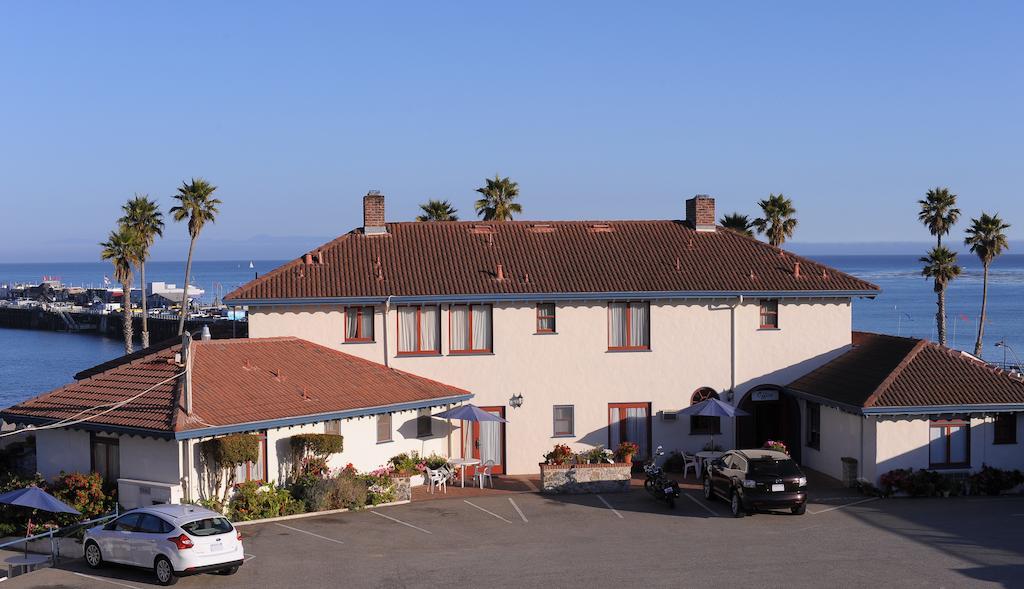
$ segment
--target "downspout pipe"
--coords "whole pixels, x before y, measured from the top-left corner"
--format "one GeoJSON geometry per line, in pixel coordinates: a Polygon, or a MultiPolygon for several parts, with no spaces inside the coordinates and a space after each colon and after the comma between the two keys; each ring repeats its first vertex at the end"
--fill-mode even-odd
{"type": "Polygon", "coordinates": [[[390,305],[393,295],[389,295],[385,300],[384,304],[383,327],[383,351],[384,359],[383,357],[385,367],[389,367],[388,338],[388,326],[390,305]]]}

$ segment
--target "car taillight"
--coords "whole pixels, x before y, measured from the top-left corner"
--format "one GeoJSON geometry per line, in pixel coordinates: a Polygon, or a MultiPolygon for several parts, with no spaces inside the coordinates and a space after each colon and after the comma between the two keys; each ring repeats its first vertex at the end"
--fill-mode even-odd
{"type": "Polygon", "coordinates": [[[178,550],[183,550],[192,548],[194,544],[190,538],[184,534],[178,535],[180,536],[168,538],[168,542],[169,541],[175,544],[178,550]]]}
{"type": "Polygon", "coordinates": [[[240,531],[236,530],[236,537],[239,542],[241,542],[242,538],[242,535],[240,531]]]}

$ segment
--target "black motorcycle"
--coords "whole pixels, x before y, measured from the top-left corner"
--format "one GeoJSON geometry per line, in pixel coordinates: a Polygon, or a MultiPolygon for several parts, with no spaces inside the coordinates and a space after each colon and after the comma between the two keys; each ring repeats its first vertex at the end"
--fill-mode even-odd
{"type": "Polygon", "coordinates": [[[646,477],[644,485],[645,490],[655,498],[666,502],[670,508],[674,508],[675,504],[675,500],[680,494],[679,486],[677,482],[666,477],[662,468],[656,465],[656,458],[665,455],[662,446],[659,446],[653,456],[643,467],[646,477]]]}

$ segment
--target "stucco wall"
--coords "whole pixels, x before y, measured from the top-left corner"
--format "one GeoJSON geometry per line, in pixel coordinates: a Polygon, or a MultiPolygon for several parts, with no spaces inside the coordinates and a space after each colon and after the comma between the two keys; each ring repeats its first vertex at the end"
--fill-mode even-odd
{"type": "Polygon", "coordinates": [[[90,438],[89,432],[61,429],[51,429],[36,432],[37,471],[46,479],[51,480],[58,476],[61,471],[87,473],[91,471],[90,438]]]}
{"type": "MultiPolygon", "coordinates": [[[[383,363],[386,324],[391,366],[467,389],[476,395],[472,402],[481,406],[505,406],[507,419],[507,470],[512,473],[536,473],[538,460],[558,441],[581,448],[608,442],[608,403],[652,402],[653,445],[698,450],[708,441],[708,435],[689,436],[689,419],[662,423],[658,411],[676,411],[689,405],[691,393],[704,386],[724,393],[731,385],[731,304],[735,299],[697,302],[651,301],[651,351],[608,352],[608,309],[604,302],[559,302],[556,307],[557,335],[536,335],[536,311],[533,303],[504,303],[495,305],[493,317],[493,355],[448,355],[448,306],[441,305],[441,356],[401,357],[395,355],[397,315],[393,308],[385,322],[380,304],[375,315],[375,343],[343,344],[343,307],[253,308],[248,319],[250,338],[292,335],[383,363]],[[567,438],[552,437],[553,405],[575,405],[575,434],[567,438]],[[525,398],[522,409],[507,408],[509,399],[519,393],[525,398]]],[[[737,356],[736,403],[752,385],[769,382],[783,385],[835,356],[850,344],[850,301],[806,301],[780,304],[780,330],[760,331],[757,300],[740,305],[736,312],[737,356]]],[[[732,422],[725,420],[717,442],[729,448],[734,438],[732,422]]]]}
{"type": "Polygon", "coordinates": [[[119,436],[120,470],[121,478],[168,483],[178,483],[180,475],[177,450],[178,444],[174,441],[135,437],[119,436]]]}
{"type": "Polygon", "coordinates": [[[807,401],[800,400],[802,432],[802,463],[808,467],[837,479],[842,479],[842,457],[854,457],[860,464],[864,462],[861,453],[861,428],[864,421],[862,417],[827,406],[820,406],[820,442],[818,450],[807,446],[806,416],[807,412],[807,401]]]}
{"type": "MultiPolygon", "coordinates": [[[[342,468],[351,462],[359,471],[370,471],[386,464],[391,457],[402,452],[416,451],[425,456],[431,454],[448,455],[448,438],[449,428],[446,420],[432,419],[432,435],[420,439],[416,435],[416,411],[406,411],[392,414],[392,441],[377,444],[376,439],[376,417],[356,418],[341,421],[341,434],[344,438],[344,452],[332,456],[329,461],[330,468],[342,468]]],[[[280,483],[286,480],[291,466],[290,437],[305,433],[325,433],[325,425],[322,421],[310,424],[266,430],[267,440],[267,479],[273,482],[280,483]]],[[[200,458],[199,439],[190,443],[192,459],[189,470],[192,487],[188,496],[194,499],[208,496],[210,489],[200,458]]],[[[458,447],[459,432],[457,428],[451,428],[453,449],[458,447]]],[[[432,413],[441,412],[444,407],[432,408],[432,413]]]]}

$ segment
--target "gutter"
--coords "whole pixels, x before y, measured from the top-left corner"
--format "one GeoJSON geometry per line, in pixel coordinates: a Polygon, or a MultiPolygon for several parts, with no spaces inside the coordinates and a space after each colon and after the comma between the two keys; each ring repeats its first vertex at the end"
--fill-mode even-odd
{"type": "Polygon", "coordinates": [[[470,392],[460,395],[371,407],[299,416],[249,422],[174,432],[174,440],[184,440],[264,429],[271,429],[301,425],[336,419],[346,419],[374,415],[391,412],[398,412],[458,403],[471,399],[474,395],[470,392]]]}
{"type": "Polygon", "coordinates": [[[478,302],[561,301],[599,301],[641,299],[662,299],[675,300],[748,297],[753,298],[847,298],[860,297],[875,298],[882,290],[821,290],[815,291],[633,291],[558,293],[527,293],[511,294],[507,293],[428,295],[396,295],[369,297],[334,297],[255,299],[231,299],[234,304],[250,306],[340,304],[376,304],[392,301],[397,304],[407,303],[478,302]]]}
{"type": "Polygon", "coordinates": [[[863,416],[898,416],[957,413],[996,413],[1019,412],[1024,411],[1024,403],[996,404],[933,405],[923,406],[875,407],[865,407],[841,402],[795,389],[784,387],[785,391],[794,396],[863,416]]]}

